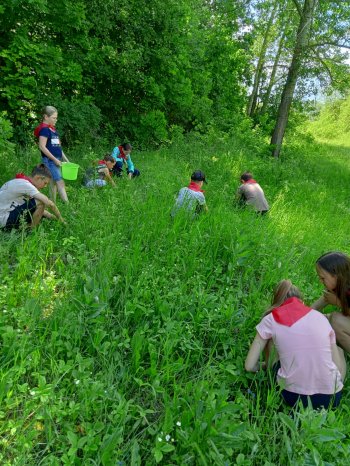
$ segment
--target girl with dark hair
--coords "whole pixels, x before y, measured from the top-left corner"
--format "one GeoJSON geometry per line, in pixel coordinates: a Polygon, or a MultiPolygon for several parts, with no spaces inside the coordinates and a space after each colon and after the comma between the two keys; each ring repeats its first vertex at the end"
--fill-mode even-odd
{"type": "Polygon", "coordinates": [[[114,148],[111,155],[115,159],[116,163],[114,167],[113,171],[116,176],[121,177],[122,175],[124,164],[126,165],[127,169],[128,178],[131,179],[140,175],[140,171],[134,167],[134,165],[131,159],[131,155],[132,147],[128,142],[114,148]]]}
{"type": "Polygon", "coordinates": [[[316,309],[321,310],[330,304],[340,308],[342,312],[334,312],[329,315],[330,322],[335,332],[337,340],[345,351],[350,352],[350,258],[346,254],[339,252],[328,252],[320,257],[316,262],[316,270],[320,280],[326,289],[323,295],[312,305],[316,309]]]}
{"type": "Polygon", "coordinates": [[[343,351],[336,346],[335,334],[327,318],[318,311],[304,305],[301,299],[301,292],[288,280],[283,280],[278,285],[274,293],[272,305],[256,328],[257,332],[254,340],[249,350],[245,363],[246,370],[252,372],[258,371],[261,352],[268,348],[268,357],[271,353],[272,341],[278,361],[277,382],[281,386],[283,399],[288,405],[294,407],[300,400],[305,407],[310,401],[314,409],[332,406],[338,406],[341,396],[346,369],[346,365],[343,351]]]}

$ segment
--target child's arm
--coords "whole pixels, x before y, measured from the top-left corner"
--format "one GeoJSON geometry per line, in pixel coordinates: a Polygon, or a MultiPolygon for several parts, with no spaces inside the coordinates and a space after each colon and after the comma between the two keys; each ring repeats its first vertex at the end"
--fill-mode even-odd
{"type": "Polygon", "coordinates": [[[126,157],[126,161],[128,172],[128,178],[131,179],[132,179],[133,174],[134,170],[134,165],[131,159],[130,155],[129,153],[126,157]]]}
{"type": "Polygon", "coordinates": [[[244,193],[242,189],[244,185],[241,184],[237,189],[236,192],[235,196],[237,200],[241,200],[245,199],[245,197],[244,193]]]}
{"type": "Polygon", "coordinates": [[[316,301],[311,305],[312,308],[318,310],[323,310],[326,306],[330,304],[341,308],[341,303],[335,293],[331,291],[327,290],[325,290],[323,296],[322,296],[316,301]]]}
{"type": "Polygon", "coordinates": [[[253,342],[250,347],[245,363],[245,369],[249,372],[256,372],[260,369],[259,365],[260,355],[261,353],[264,349],[268,341],[264,339],[257,333],[253,342]]]}
{"type": "Polygon", "coordinates": [[[334,363],[337,367],[342,377],[343,382],[344,381],[346,373],[346,363],[344,353],[344,351],[339,347],[335,344],[332,344],[331,347],[332,359],[334,363]]]}
{"type": "Polygon", "coordinates": [[[56,166],[61,166],[61,161],[59,160],[54,156],[51,153],[46,147],[46,145],[48,138],[44,136],[39,136],[39,147],[42,153],[47,157],[54,162],[56,166]]]}
{"type": "Polygon", "coordinates": [[[331,304],[333,305],[341,308],[341,303],[340,301],[334,292],[326,290],[324,293],[323,297],[326,303],[327,306],[327,304],[331,304]]]}
{"type": "Polygon", "coordinates": [[[48,197],[41,193],[38,193],[33,197],[37,200],[41,202],[48,208],[52,211],[57,220],[63,223],[66,223],[61,214],[55,203],[51,201],[48,197]]]}
{"type": "Polygon", "coordinates": [[[106,168],[104,172],[105,176],[106,179],[108,183],[110,183],[114,188],[116,185],[112,177],[108,168],[106,168]]]}
{"type": "Polygon", "coordinates": [[[69,160],[65,154],[64,154],[62,150],[62,157],[65,162],[69,162],[69,160]]]}
{"type": "Polygon", "coordinates": [[[328,304],[325,299],[324,296],[321,296],[320,298],[315,301],[315,302],[311,304],[312,309],[318,310],[320,311],[324,309],[327,305],[328,304]]]}

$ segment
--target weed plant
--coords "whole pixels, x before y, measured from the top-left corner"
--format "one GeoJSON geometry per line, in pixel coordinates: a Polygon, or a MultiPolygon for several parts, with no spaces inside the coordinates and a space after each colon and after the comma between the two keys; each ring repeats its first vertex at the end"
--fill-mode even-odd
{"type": "MultiPolygon", "coordinates": [[[[349,148],[338,151],[335,146],[292,142],[280,162],[265,157],[260,142],[210,138],[179,143],[156,152],[134,154],[133,159],[143,175],[135,180],[117,179],[117,189],[86,190],[77,182],[68,183],[69,206],[59,205],[68,222],[68,227],[45,220],[35,232],[0,233],[1,272],[0,291],[1,314],[0,463],[4,465],[188,465],[348,465],[350,454],[348,437],[350,433],[349,391],[346,383],[342,405],[336,412],[300,410],[293,417],[282,403],[268,373],[246,374],[243,363],[257,324],[270,301],[273,287],[282,278],[289,278],[303,291],[308,304],[322,293],[313,265],[317,257],[328,250],[350,251],[349,183],[350,179],[349,148]],[[188,184],[192,170],[201,168],[207,175],[206,197],[210,212],[192,223],[179,215],[173,222],[169,215],[178,189],[188,184]],[[272,209],[263,219],[235,204],[234,196],[241,172],[249,169],[263,187],[272,209]]],[[[27,171],[37,161],[37,153],[29,151],[7,161],[1,183],[21,169],[27,171]]],[[[72,154],[71,159],[86,165],[89,155],[72,154]]]]}

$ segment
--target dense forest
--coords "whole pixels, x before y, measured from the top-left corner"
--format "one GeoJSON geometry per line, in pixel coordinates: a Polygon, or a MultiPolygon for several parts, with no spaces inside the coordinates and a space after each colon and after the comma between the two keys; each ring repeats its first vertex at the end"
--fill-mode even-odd
{"type": "Polygon", "coordinates": [[[291,108],[297,111],[307,108],[321,90],[325,93],[346,92],[349,84],[348,58],[350,14],[349,1],[285,0],[166,0],[107,0],[103,3],[92,0],[59,0],[53,3],[44,0],[18,1],[6,0],[0,7],[0,110],[0,142],[2,146],[9,140],[23,145],[32,142],[32,129],[39,119],[41,106],[49,104],[56,106],[60,113],[59,128],[66,144],[91,143],[97,139],[111,142],[129,139],[143,146],[158,145],[190,131],[205,133],[210,129],[238,132],[248,126],[260,127],[271,139],[273,154],[278,156],[291,108]]]}

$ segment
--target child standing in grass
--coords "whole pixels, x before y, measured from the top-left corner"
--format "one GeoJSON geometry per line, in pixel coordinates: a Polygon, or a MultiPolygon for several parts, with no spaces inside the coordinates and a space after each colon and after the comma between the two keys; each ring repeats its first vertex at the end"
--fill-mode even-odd
{"type": "Polygon", "coordinates": [[[109,182],[114,188],[116,185],[112,177],[112,172],[114,167],[116,163],[114,158],[108,154],[101,160],[97,161],[97,167],[87,170],[84,181],[84,185],[89,188],[106,186],[109,182]]]}
{"type": "Polygon", "coordinates": [[[39,140],[39,146],[42,157],[42,162],[47,166],[51,173],[51,195],[54,202],[56,202],[57,189],[61,198],[64,202],[68,202],[68,199],[63,178],[62,177],[60,168],[63,161],[69,162],[62,149],[59,136],[55,127],[58,117],[58,113],[56,108],[52,106],[47,106],[42,109],[43,117],[43,122],[34,130],[34,134],[39,140]]]}
{"type": "Polygon", "coordinates": [[[339,252],[328,252],[320,257],[316,262],[316,270],[320,280],[326,289],[322,297],[317,300],[312,306],[316,309],[321,310],[330,304],[336,306],[341,309],[341,312],[333,312],[329,317],[330,322],[335,332],[337,341],[346,352],[350,352],[350,258],[346,254],[339,252]]]}
{"type": "Polygon", "coordinates": [[[27,176],[22,173],[18,173],[14,179],[7,182],[0,189],[0,227],[7,230],[14,228],[19,228],[24,221],[29,227],[34,228],[40,223],[42,217],[55,218],[64,223],[64,221],[56,205],[46,196],[38,191],[47,186],[51,179],[51,173],[44,164],[40,164],[32,170],[31,176],[27,176]],[[48,212],[44,208],[49,208],[53,213],[53,215],[48,212]]]}
{"type": "Polygon", "coordinates": [[[279,361],[277,380],[282,389],[281,393],[284,400],[289,406],[295,406],[299,400],[307,407],[309,399],[314,409],[331,406],[338,406],[341,398],[343,383],[346,371],[346,365],[343,351],[336,346],[335,334],[326,317],[319,312],[303,304],[300,292],[289,280],[283,280],[278,285],[274,294],[272,305],[266,312],[262,320],[256,327],[257,333],[249,351],[245,364],[246,370],[252,372],[258,371],[261,352],[271,346],[273,341],[279,361]]]}
{"type": "Polygon", "coordinates": [[[207,212],[208,210],[203,190],[202,189],[203,183],[207,183],[205,175],[202,171],[198,170],[192,173],[191,178],[190,184],[186,187],[182,188],[179,192],[177,197],[176,202],[171,214],[173,218],[180,209],[184,209],[188,212],[194,217],[198,216],[201,212],[207,212]]]}
{"type": "Polygon", "coordinates": [[[268,212],[269,208],[264,192],[259,184],[255,180],[250,172],[246,172],[241,175],[240,179],[241,185],[237,191],[237,198],[244,201],[246,205],[252,206],[256,212],[262,215],[266,214],[268,212]]]}
{"type": "Polygon", "coordinates": [[[115,166],[113,170],[116,176],[121,177],[122,175],[124,163],[126,165],[128,178],[131,179],[140,175],[140,171],[134,167],[134,165],[131,159],[131,153],[132,147],[130,143],[125,143],[121,145],[114,148],[112,152],[112,156],[116,162],[115,166]]]}

